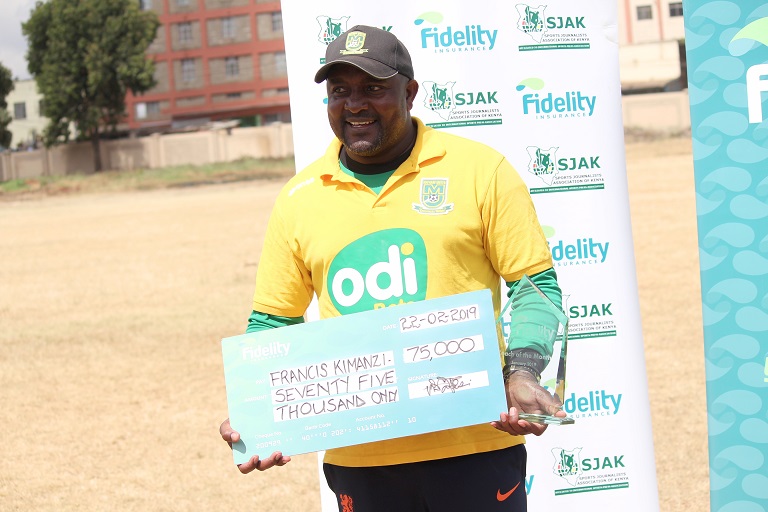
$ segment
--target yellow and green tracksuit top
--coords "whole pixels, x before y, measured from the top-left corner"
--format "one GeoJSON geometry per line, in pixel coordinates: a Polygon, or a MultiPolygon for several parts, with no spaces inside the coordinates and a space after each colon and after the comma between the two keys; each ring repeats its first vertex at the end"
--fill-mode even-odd
{"type": "MultiPolygon", "coordinates": [[[[480,143],[427,127],[417,118],[417,138],[410,157],[395,170],[378,195],[339,167],[340,141],[335,138],[324,155],[292,178],[278,195],[268,226],[257,274],[253,310],[274,317],[302,317],[316,293],[320,317],[325,318],[487,288],[491,290],[497,316],[501,305],[500,277],[509,283],[552,268],[551,255],[525,183],[500,153],[480,143]]],[[[445,458],[501,449],[524,442],[522,438],[501,432],[487,424],[328,450],[324,461],[341,466],[379,466],[445,458]]],[[[506,348],[499,337],[500,352],[506,348]]]]}

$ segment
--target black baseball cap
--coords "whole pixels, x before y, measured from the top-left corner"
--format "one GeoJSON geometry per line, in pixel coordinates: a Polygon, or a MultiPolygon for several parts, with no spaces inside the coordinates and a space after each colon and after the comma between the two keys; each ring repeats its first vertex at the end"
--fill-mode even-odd
{"type": "Polygon", "coordinates": [[[330,69],[333,65],[341,63],[352,65],[360,69],[375,78],[384,79],[392,77],[399,73],[410,79],[414,77],[412,62],[408,51],[401,41],[393,34],[378,28],[364,25],[356,25],[338,37],[328,45],[326,52],[326,62],[317,72],[315,76],[315,82],[320,83],[325,80],[330,69]]]}

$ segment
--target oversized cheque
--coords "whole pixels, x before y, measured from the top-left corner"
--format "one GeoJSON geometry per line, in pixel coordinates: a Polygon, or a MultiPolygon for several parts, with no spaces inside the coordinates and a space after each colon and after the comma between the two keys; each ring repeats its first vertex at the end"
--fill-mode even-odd
{"type": "Polygon", "coordinates": [[[255,454],[264,457],[279,449],[286,456],[494,421],[506,407],[499,346],[490,290],[477,291],[222,339],[227,397],[231,424],[241,435],[241,440],[233,445],[235,463],[243,463],[255,454]]]}

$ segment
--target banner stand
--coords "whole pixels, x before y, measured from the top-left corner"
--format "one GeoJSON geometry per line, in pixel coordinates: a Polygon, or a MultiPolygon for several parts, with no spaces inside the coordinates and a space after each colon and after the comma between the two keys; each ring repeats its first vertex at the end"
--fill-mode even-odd
{"type": "MultiPolygon", "coordinates": [[[[373,25],[394,32],[410,51],[420,88],[411,113],[427,125],[485,143],[503,153],[527,183],[547,235],[571,327],[568,355],[568,379],[564,402],[566,412],[577,420],[575,425],[551,428],[541,438],[527,438],[529,459],[526,487],[531,511],[563,508],[652,512],[659,508],[628,200],[618,60],[617,6],[614,0],[555,0],[542,4],[509,3],[500,0],[427,2],[423,0],[393,0],[381,5],[340,0],[313,3],[283,2],[283,22],[290,91],[296,166],[300,170],[323,154],[333,136],[327,121],[325,84],[314,84],[313,75],[324,60],[326,44],[355,24],[373,25]]],[[[324,512],[338,509],[320,471],[324,512]]]]}

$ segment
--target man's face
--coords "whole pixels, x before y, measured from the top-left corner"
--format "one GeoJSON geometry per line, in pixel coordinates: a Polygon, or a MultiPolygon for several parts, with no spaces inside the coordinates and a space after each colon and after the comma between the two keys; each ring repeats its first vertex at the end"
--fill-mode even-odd
{"type": "Polygon", "coordinates": [[[374,164],[383,163],[395,159],[410,147],[414,128],[409,114],[418,89],[418,83],[399,74],[384,80],[375,78],[353,66],[339,63],[331,68],[326,81],[328,97],[328,114],[330,125],[336,136],[342,141],[349,156],[354,160],[364,164],[374,164]]]}

